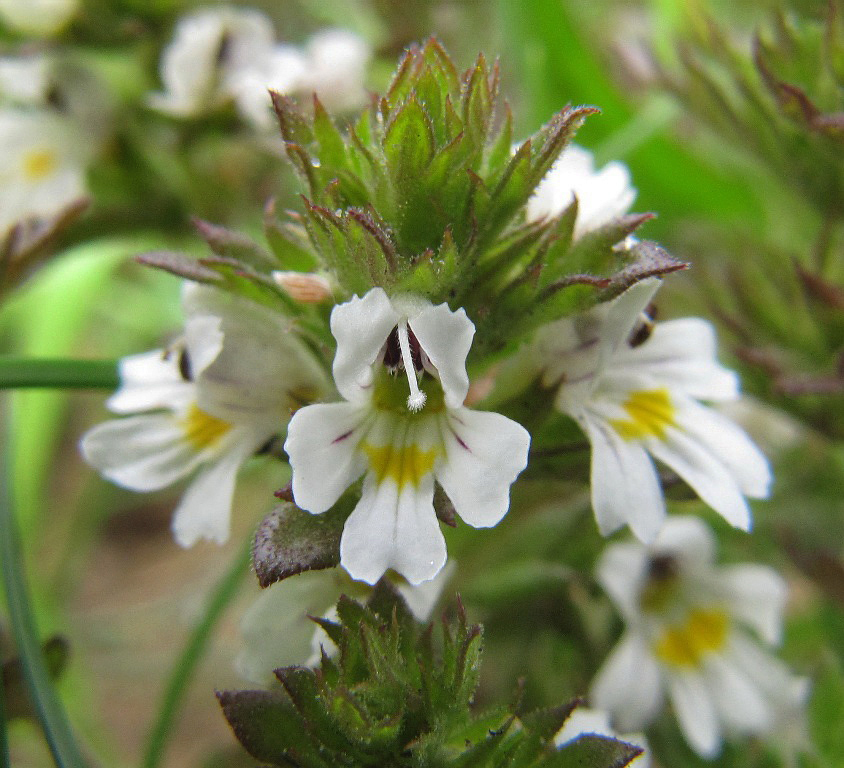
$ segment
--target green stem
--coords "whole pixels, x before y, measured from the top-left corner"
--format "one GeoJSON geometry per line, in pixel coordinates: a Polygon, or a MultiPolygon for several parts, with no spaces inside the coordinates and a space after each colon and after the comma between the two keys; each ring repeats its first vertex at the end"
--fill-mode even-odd
{"type": "Polygon", "coordinates": [[[119,384],[117,362],[109,360],[42,359],[36,358],[25,358],[8,355],[0,355],[0,389],[17,388],[86,388],[115,389],[119,384]]]}
{"type": "Polygon", "coordinates": [[[248,539],[246,547],[240,551],[210,597],[204,615],[189,637],[185,646],[171,672],[163,697],[158,717],[149,736],[142,764],[143,768],[157,768],[161,762],[167,742],[172,735],[178,712],[198,664],[204,655],[213,630],[236,594],[242,577],[249,572],[248,565],[252,542],[248,539]]]}
{"type": "MultiPolygon", "coordinates": [[[[86,764],[74,737],[65,712],[46,668],[26,585],[18,530],[12,507],[11,492],[9,486],[9,453],[0,469],[0,564],[11,626],[23,670],[25,683],[57,768],[85,768],[86,764]]],[[[0,444],[7,445],[8,432],[4,428],[0,433],[0,444]]],[[[0,420],[6,415],[0,411],[0,420]]]]}
{"type": "Polygon", "coordinates": [[[0,673],[0,768],[10,768],[10,759],[7,736],[7,727],[5,706],[3,682],[3,675],[0,673]]]}

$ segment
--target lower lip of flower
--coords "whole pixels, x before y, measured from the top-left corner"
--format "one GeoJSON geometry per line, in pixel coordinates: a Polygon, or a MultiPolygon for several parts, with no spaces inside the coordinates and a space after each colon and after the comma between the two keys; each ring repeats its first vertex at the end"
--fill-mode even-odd
{"type": "Polygon", "coordinates": [[[723,611],[716,609],[692,609],[682,623],[670,625],[662,630],[653,646],[654,653],[659,660],[673,667],[698,667],[705,655],[722,651],[726,643],[729,626],[729,619],[723,611]]]}
{"type": "Polygon", "coordinates": [[[199,451],[215,446],[231,429],[233,425],[200,409],[196,404],[192,403],[187,412],[180,421],[186,439],[195,450],[199,451]]]}

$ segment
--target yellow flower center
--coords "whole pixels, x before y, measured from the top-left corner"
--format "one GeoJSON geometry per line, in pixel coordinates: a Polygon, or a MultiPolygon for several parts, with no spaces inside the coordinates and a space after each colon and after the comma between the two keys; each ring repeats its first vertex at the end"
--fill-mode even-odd
{"type": "Polygon", "coordinates": [[[198,451],[214,446],[233,426],[229,423],[209,414],[201,409],[194,403],[190,407],[187,413],[181,422],[181,426],[189,443],[198,451]]]}
{"type": "Polygon", "coordinates": [[[655,643],[654,652],[658,659],[672,666],[691,667],[698,666],[706,653],[722,651],[726,641],[729,624],[728,618],[722,611],[694,609],[690,612],[685,622],[665,629],[655,643]]]}
{"type": "Polygon", "coordinates": [[[35,149],[26,153],[23,158],[23,170],[25,178],[29,181],[40,181],[54,172],[58,164],[56,155],[54,151],[50,149],[35,149]]]}
{"type": "Polygon", "coordinates": [[[630,440],[648,437],[664,438],[667,428],[675,425],[675,410],[667,388],[632,392],[623,405],[629,419],[613,419],[608,422],[622,438],[630,440]]]}
{"type": "Polygon", "coordinates": [[[395,482],[399,490],[409,485],[418,488],[423,478],[432,471],[439,452],[436,447],[429,450],[423,450],[413,443],[401,445],[388,444],[383,446],[374,446],[364,441],[359,447],[367,456],[370,468],[375,474],[379,484],[388,478],[395,482]]]}

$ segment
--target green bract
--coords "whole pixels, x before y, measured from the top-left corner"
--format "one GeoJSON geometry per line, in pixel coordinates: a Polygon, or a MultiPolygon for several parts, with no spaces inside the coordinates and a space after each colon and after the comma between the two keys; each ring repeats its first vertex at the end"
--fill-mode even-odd
{"type": "Polygon", "coordinates": [[[565,767],[622,768],[641,752],[639,748],[611,739],[588,734],[558,749],[553,739],[578,702],[522,715],[501,709],[476,717],[469,713],[480,672],[482,633],[480,626],[468,624],[460,604],[455,622],[443,621],[440,633],[417,624],[402,598],[383,580],[376,588],[366,607],[342,596],[337,606],[338,621],[316,620],[340,651],[334,659],[323,652],[320,668],[286,667],[275,671],[283,690],[218,692],[220,703],[239,740],[251,755],[265,765],[313,768],[340,766],[491,768],[499,766],[513,768],[565,767]]]}

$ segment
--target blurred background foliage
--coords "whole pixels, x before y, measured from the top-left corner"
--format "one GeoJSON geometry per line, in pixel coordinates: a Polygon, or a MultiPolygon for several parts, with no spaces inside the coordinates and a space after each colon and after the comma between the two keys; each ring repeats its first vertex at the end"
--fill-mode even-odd
{"type": "MultiPolygon", "coordinates": [[[[695,313],[713,318],[720,325],[723,361],[736,367],[754,401],[741,417],[775,463],[774,499],[755,505],[756,529],[752,537],[730,530],[697,503],[677,496],[675,506],[707,515],[719,534],[724,560],[766,562],[785,573],[792,587],[784,656],[797,671],[814,678],[808,728],[815,746],[794,765],[844,765],[844,397],[844,9],[840,2],[752,0],[316,0],[253,0],[275,22],[279,38],[297,44],[325,25],[352,28],[375,48],[367,86],[382,89],[404,45],[436,34],[462,68],[481,51],[500,58],[504,93],[513,107],[517,136],[526,136],[568,103],[601,107],[577,135],[577,142],[595,152],[597,164],[619,159],[629,165],[638,194],[635,210],[659,213],[642,232],[694,266],[686,275],[668,280],[660,306],[661,317],[695,313]]],[[[275,196],[279,210],[297,205],[297,186],[282,155],[226,111],[209,118],[176,122],[144,107],[145,94],[160,88],[157,62],[179,16],[199,4],[177,0],[83,0],[79,15],[54,41],[36,43],[0,28],[2,51],[54,49],[70,68],[84,68],[98,100],[106,140],[89,173],[89,210],[61,232],[46,261],[22,284],[6,292],[0,310],[0,354],[111,359],[161,344],[179,330],[178,280],[135,264],[130,256],[147,249],[176,248],[204,254],[190,217],[197,216],[260,236],[264,203],[275,196]]],[[[101,392],[20,391],[11,395],[12,429],[6,455],[40,631],[65,637],[71,650],[60,683],[64,703],[96,765],[138,765],[176,657],[200,618],[213,588],[272,501],[265,490],[285,484],[284,472],[269,457],[254,460],[239,490],[232,541],[223,548],[208,544],[181,552],[169,536],[173,491],[140,497],[107,484],[82,464],[75,446],[81,432],[105,416],[101,392]]],[[[508,700],[519,677],[527,677],[525,700],[537,707],[583,693],[621,627],[590,576],[599,542],[582,482],[518,485],[520,516],[486,532],[458,528],[448,534],[470,619],[486,624],[486,660],[478,703],[508,700]]],[[[231,660],[239,648],[238,621],[259,591],[253,578],[243,578],[225,609],[175,719],[175,729],[161,766],[248,766],[213,701],[211,690],[240,684],[231,660]]],[[[34,723],[22,716],[9,724],[15,767],[51,765],[34,723]]],[[[759,744],[730,746],[713,765],[744,768],[790,764],[788,751],[759,744]]],[[[664,766],[701,766],[666,719],[651,736],[664,766]]]]}

